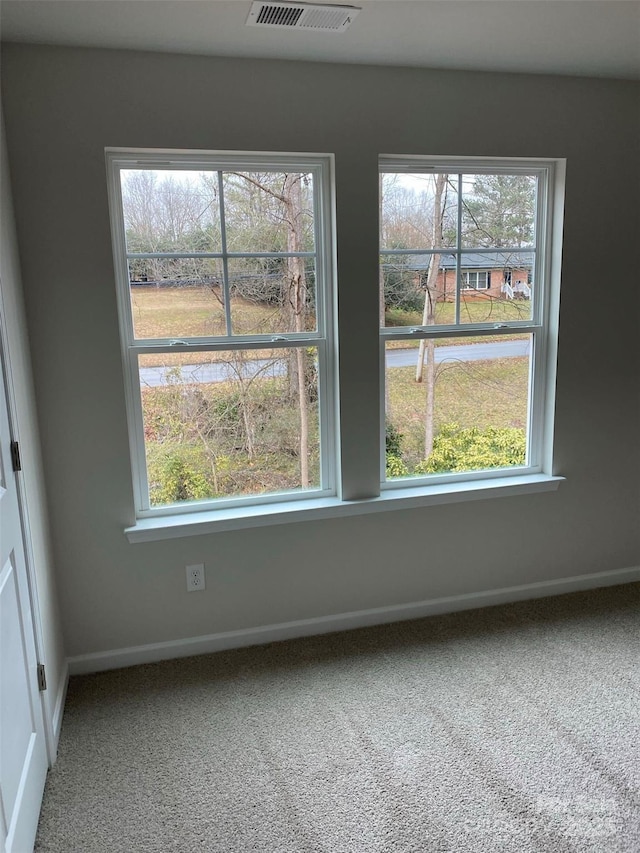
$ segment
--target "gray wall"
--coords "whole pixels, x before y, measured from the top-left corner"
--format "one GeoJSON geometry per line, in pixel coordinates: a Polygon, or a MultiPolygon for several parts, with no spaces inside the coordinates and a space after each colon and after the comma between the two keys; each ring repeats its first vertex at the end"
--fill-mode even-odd
{"type": "Polygon", "coordinates": [[[633,566],[640,562],[637,528],[639,503],[638,292],[636,264],[627,250],[638,241],[637,86],[626,82],[244,60],[10,45],[2,52],[4,97],[26,297],[68,653],[72,655],[633,566]],[[129,545],[122,528],[134,520],[105,182],[104,146],[335,152],[336,158],[340,311],[344,323],[340,355],[347,424],[357,409],[370,412],[371,427],[343,449],[351,465],[361,466],[375,450],[378,389],[359,380],[359,359],[376,360],[377,158],[380,152],[568,158],[555,452],[555,471],[568,477],[558,492],[499,500],[478,502],[129,545]],[[186,594],[183,565],[202,561],[207,565],[207,592],[186,594]],[[351,346],[347,330],[364,317],[372,327],[360,351],[351,346]]]}

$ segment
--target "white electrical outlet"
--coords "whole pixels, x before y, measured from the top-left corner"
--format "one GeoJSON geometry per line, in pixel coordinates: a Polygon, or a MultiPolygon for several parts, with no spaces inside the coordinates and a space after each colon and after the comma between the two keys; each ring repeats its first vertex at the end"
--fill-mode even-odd
{"type": "Polygon", "coordinates": [[[195,564],[186,566],[187,586],[187,591],[191,592],[204,590],[206,588],[205,579],[205,573],[204,564],[195,564]]]}

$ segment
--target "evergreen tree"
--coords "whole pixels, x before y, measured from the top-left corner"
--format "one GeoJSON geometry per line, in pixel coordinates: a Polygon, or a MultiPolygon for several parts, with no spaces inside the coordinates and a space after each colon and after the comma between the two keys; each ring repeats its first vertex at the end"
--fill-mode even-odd
{"type": "Polygon", "coordinates": [[[535,181],[532,177],[524,175],[494,175],[474,175],[473,189],[464,196],[463,225],[466,246],[505,248],[532,245],[534,238],[535,208],[535,181]]]}

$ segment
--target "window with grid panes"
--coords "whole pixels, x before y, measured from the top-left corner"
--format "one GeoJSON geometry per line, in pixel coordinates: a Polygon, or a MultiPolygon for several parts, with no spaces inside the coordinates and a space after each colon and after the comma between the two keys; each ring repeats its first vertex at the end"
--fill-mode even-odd
{"type": "Polygon", "coordinates": [[[326,157],[288,155],[227,155],[186,152],[154,153],[110,151],[108,155],[112,224],[137,517],[211,507],[225,507],[335,494],[332,341],[330,159],[326,157]]]}
{"type": "Polygon", "coordinates": [[[380,206],[381,312],[380,323],[382,375],[381,414],[381,464],[383,489],[541,472],[544,435],[546,349],[548,340],[550,196],[554,164],[547,161],[454,160],[398,157],[380,159],[380,206]],[[478,269],[484,255],[490,268],[525,270],[529,283],[526,295],[511,288],[489,288],[489,273],[478,269]]]}
{"type": "MultiPolygon", "coordinates": [[[[131,542],[233,527],[389,509],[497,494],[505,482],[522,491],[554,490],[561,479],[551,471],[551,440],[559,278],[559,242],[561,215],[562,165],[553,161],[446,160],[442,158],[384,157],[380,163],[380,362],[370,367],[380,375],[380,494],[349,480],[347,492],[361,491],[359,500],[341,500],[339,407],[333,331],[339,282],[333,282],[333,156],[116,150],[107,151],[111,218],[137,522],[126,531],[131,542]],[[505,287],[504,271],[515,270],[515,283],[505,287]]],[[[353,325],[349,333],[365,345],[366,332],[353,325]]]]}

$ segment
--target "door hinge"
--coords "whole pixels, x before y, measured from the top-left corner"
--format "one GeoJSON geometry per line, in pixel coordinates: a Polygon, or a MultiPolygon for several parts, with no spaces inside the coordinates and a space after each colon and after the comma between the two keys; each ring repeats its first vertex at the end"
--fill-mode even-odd
{"type": "Polygon", "coordinates": [[[19,445],[17,441],[12,441],[10,444],[10,448],[12,467],[14,472],[22,471],[21,463],[19,445]]]}
{"type": "Polygon", "coordinates": [[[38,685],[39,691],[43,691],[47,689],[45,666],[42,664],[38,664],[37,669],[37,675],[38,685]]]}

